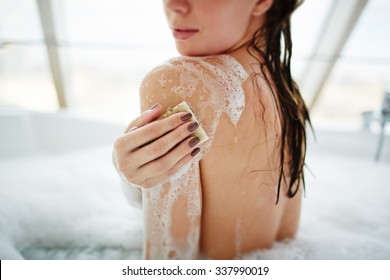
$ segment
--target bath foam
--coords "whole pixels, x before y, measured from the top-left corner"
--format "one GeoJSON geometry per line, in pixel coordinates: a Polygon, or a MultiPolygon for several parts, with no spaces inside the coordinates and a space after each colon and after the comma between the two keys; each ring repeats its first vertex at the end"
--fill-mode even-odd
{"type": "Polygon", "coordinates": [[[196,259],[200,257],[199,247],[201,208],[201,192],[199,162],[212,146],[213,141],[222,112],[228,116],[235,128],[244,109],[245,101],[245,96],[242,84],[249,76],[242,66],[232,57],[228,55],[205,57],[181,57],[173,59],[155,69],[156,73],[162,73],[157,79],[162,88],[161,96],[166,96],[167,94],[176,95],[190,104],[197,115],[199,123],[209,137],[208,141],[203,142],[200,146],[201,152],[196,155],[194,160],[185,165],[175,174],[163,182],[147,190],[143,189],[142,202],[144,213],[144,220],[146,237],[144,241],[144,257],[155,259],[196,259]],[[190,221],[189,232],[184,240],[179,240],[181,244],[175,244],[176,239],[172,235],[172,210],[175,204],[183,195],[187,198],[186,213],[190,221]],[[172,83],[172,77],[165,74],[172,71],[176,76],[177,83],[172,83]]]}

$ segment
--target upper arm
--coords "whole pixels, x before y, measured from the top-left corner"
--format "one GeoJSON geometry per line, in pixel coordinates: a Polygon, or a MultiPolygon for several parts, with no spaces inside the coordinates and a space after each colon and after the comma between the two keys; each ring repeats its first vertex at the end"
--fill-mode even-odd
{"type": "MultiPolygon", "coordinates": [[[[193,159],[187,166],[182,168],[178,173],[181,176],[174,175],[158,185],[143,191],[145,206],[145,213],[146,225],[145,229],[146,247],[146,258],[161,259],[174,258],[189,259],[196,258],[198,251],[201,210],[201,195],[199,162],[193,159]],[[154,214],[159,212],[159,218],[154,214]]],[[[169,107],[173,107],[185,100],[188,103],[202,126],[205,126],[200,117],[199,104],[196,98],[198,89],[190,90],[183,83],[181,71],[165,65],[157,68],[150,72],[144,79],[140,87],[140,93],[141,111],[145,111],[156,103],[160,103],[163,108],[163,112],[167,111],[169,107]]],[[[193,79],[192,82],[199,83],[199,80],[193,79]]]]}
{"type": "Polygon", "coordinates": [[[164,113],[168,108],[180,103],[180,96],[172,92],[172,88],[178,85],[179,81],[178,82],[177,76],[174,70],[168,67],[162,66],[153,70],[145,76],[141,84],[140,89],[140,100],[141,112],[145,111],[152,106],[157,103],[161,104],[163,108],[164,113]]]}

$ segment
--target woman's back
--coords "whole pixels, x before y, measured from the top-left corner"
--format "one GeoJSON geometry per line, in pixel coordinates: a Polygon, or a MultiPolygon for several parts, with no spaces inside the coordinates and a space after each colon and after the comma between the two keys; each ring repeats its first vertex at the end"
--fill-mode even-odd
{"type": "Polygon", "coordinates": [[[225,114],[221,116],[211,149],[202,159],[200,163],[203,199],[201,238],[201,248],[208,257],[219,259],[224,258],[232,258],[257,249],[270,247],[276,239],[291,237],[295,234],[299,220],[300,196],[290,200],[285,196],[285,190],[282,183],[280,199],[276,206],[279,173],[280,149],[280,139],[281,131],[275,102],[271,92],[261,75],[256,76],[252,74],[242,84],[243,92],[245,99],[245,105],[238,122],[235,126],[225,114]]]}
{"type": "MultiPolygon", "coordinates": [[[[279,203],[275,205],[278,187],[280,151],[280,123],[275,102],[271,92],[261,75],[248,74],[249,65],[241,65],[231,54],[199,58],[181,58],[175,59],[151,72],[145,79],[141,87],[141,98],[143,110],[156,102],[161,103],[165,108],[172,107],[184,99],[191,107],[211,140],[201,145],[200,161],[195,161],[181,171],[179,176],[174,176],[150,192],[145,191],[144,208],[148,208],[149,213],[160,212],[160,220],[172,216],[171,229],[165,231],[152,224],[151,217],[146,214],[145,220],[148,230],[159,234],[160,241],[174,247],[172,239],[183,239],[194,251],[198,244],[205,258],[223,259],[236,257],[243,253],[262,248],[270,247],[275,240],[292,236],[296,231],[299,218],[300,194],[290,200],[286,198],[283,183],[279,203]],[[188,216],[192,217],[192,222],[187,222],[188,216]]],[[[184,256],[182,251],[168,249],[172,258],[184,256]]],[[[156,257],[156,253],[147,250],[150,257],[156,257]]],[[[144,244],[148,247],[159,247],[154,244],[144,244]]],[[[191,252],[188,256],[195,256],[191,252]]]]}

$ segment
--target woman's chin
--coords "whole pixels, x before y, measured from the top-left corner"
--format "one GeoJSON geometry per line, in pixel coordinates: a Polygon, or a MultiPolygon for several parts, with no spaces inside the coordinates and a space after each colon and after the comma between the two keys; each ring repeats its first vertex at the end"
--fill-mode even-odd
{"type": "Polygon", "coordinates": [[[178,50],[179,54],[182,56],[204,56],[207,54],[203,54],[198,52],[190,51],[186,51],[178,50]]]}
{"type": "Polygon", "coordinates": [[[186,48],[184,48],[177,46],[176,48],[178,52],[181,56],[205,56],[212,55],[212,53],[207,52],[199,50],[190,49],[186,48]]]}
{"type": "Polygon", "coordinates": [[[226,50],[224,49],[206,50],[202,50],[190,48],[185,48],[181,46],[176,45],[176,48],[178,52],[181,56],[193,56],[191,57],[209,56],[221,54],[226,53],[226,50]]]}

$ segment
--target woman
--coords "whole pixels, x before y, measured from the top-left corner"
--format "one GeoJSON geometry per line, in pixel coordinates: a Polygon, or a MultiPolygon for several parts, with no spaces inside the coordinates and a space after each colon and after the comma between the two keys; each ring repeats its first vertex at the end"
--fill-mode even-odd
{"type": "Polygon", "coordinates": [[[179,52],[183,56],[172,60],[150,72],[141,84],[140,93],[142,115],[131,123],[127,132],[116,141],[114,151],[117,167],[127,184],[127,192],[135,194],[137,189],[142,190],[142,200],[145,222],[144,257],[156,259],[231,259],[254,250],[271,247],[275,241],[293,237],[297,233],[302,193],[303,171],[306,149],[305,121],[310,119],[299,91],[290,74],[291,43],[290,30],[290,17],[300,1],[287,0],[164,0],[164,9],[179,52]],[[194,122],[190,113],[177,113],[163,119],[158,119],[166,110],[185,100],[191,107],[199,122],[194,122]],[[210,139],[200,145],[197,137],[193,136],[199,125],[206,131],[210,139]]]}

